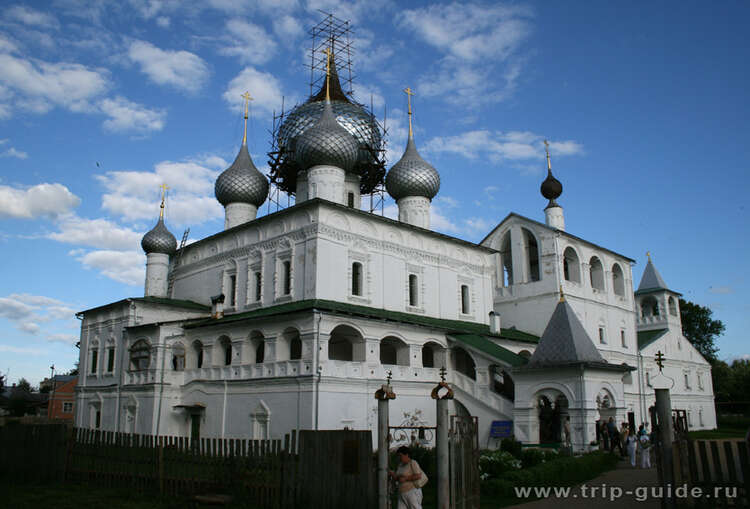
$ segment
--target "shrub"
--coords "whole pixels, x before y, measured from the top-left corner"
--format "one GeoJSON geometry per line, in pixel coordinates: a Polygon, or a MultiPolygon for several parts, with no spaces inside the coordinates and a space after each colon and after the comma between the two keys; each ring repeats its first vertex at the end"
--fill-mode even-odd
{"type": "Polygon", "coordinates": [[[522,443],[513,437],[512,437],[502,439],[500,446],[500,450],[508,452],[518,459],[521,459],[522,455],[522,443]]]}
{"type": "Polygon", "coordinates": [[[521,461],[517,459],[509,452],[500,450],[492,451],[481,451],[479,462],[480,478],[484,480],[499,477],[507,472],[520,469],[522,465],[521,461]]]}
{"type": "Polygon", "coordinates": [[[546,454],[543,450],[534,448],[527,448],[522,451],[521,457],[523,468],[529,468],[545,462],[546,460],[546,454]]]}

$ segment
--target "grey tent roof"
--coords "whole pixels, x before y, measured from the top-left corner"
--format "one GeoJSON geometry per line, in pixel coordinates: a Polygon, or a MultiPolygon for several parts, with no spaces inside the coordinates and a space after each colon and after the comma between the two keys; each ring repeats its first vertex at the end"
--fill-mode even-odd
{"type": "Polygon", "coordinates": [[[582,363],[606,363],[567,301],[562,300],[558,304],[551,317],[535,351],[530,360],[528,366],[533,367],[548,366],[561,364],[582,363]]]}
{"type": "Polygon", "coordinates": [[[637,292],[656,290],[667,290],[668,288],[666,284],[652,262],[650,258],[649,259],[640,282],[637,292]]]}

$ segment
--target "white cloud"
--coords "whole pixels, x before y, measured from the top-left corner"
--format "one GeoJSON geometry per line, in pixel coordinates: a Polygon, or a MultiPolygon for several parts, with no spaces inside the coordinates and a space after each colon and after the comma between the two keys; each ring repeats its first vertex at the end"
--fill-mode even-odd
{"type": "Polygon", "coordinates": [[[299,20],[288,14],[273,18],[273,32],[286,43],[290,43],[303,36],[305,32],[303,27],[299,20]]]}
{"type": "Polygon", "coordinates": [[[79,335],[60,333],[54,333],[56,334],[51,334],[46,337],[47,341],[54,342],[60,342],[68,344],[76,344],[79,340],[79,335]]]}
{"type": "MultiPolygon", "coordinates": [[[[496,163],[502,161],[515,161],[542,160],[545,156],[542,136],[527,132],[512,131],[508,132],[483,130],[472,130],[457,135],[445,137],[436,137],[428,141],[424,146],[424,152],[433,154],[446,153],[454,153],[470,159],[485,157],[496,163]]],[[[550,141],[550,154],[560,156],[574,155],[583,153],[583,146],[577,141],[550,141]]]]}
{"type": "Polygon", "coordinates": [[[381,10],[390,5],[390,1],[383,1],[373,2],[365,0],[307,0],[306,9],[317,16],[321,16],[320,11],[332,13],[340,19],[349,21],[356,23],[366,17],[370,17],[376,14],[378,10],[381,10]]]}
{"type": "Polygon", "coordinates": [[[163,28],[168,28],[170,25],[170,18],[165,16],[160,16],[156,18],[156,21],[157,25],[163,28]]]}
{"type": "Polygon", "coordinates": [[[254,24],[239,18],[227,20],[226,27],[228,34],[224,41],[226,45],[218,51],[220,54],[239,58],[240,62],[244,64],[263,64],[269,61],[274,55],[276,51],[276,44],[274,40],[262,26],[254,24]]]}
{"type": "Polygon", "coordinates": [[[76,258],[86,267],[84,268],[97,270],[107,277],[116,281],[133,286],[138,286],[143,284],[145,276],[145,267],[146,257],[141,251],[126,251],[98,250],[82,254],[76,258]]]}
{"type": "Polygon", "coordinates": [[[9,320],[18,330],[31,334],[39,334],[43,329],[40,324],[54,321],[73,320],[75,312],[73,308],[61,301],[50,297],[27,294],[12,294],[5,297],[0,297],[0,317],[9,320]]]}
{"type": "Polygon", "coordinates": [[[129,132],[137,134],[145,134],[154,131],[158,131],[162,130],[165,124],[166,111],[162,110],[153,110],[119,96],[112,99],[104,99],[98,103],[102,114],[110,117],[103,122],[103,126],[106,130],[114,132],[129,132]]]}
{"type": "Polygon", "coordinates": [[[26,355],[44,355],[48,354],[48,351],[44,349],[29,347],[18,347],[10,345],[6,345],[0,344],[0,352],[12,353],[26,355]]]}
{"type": "Polygon", "coordinates": [[[165,161],[156,164],[154,170],[149,172],[125,171],[113,171],[96,177],[106,190],[102,198],[102,206],[107,211],[129,221],[144,220],[153,221],[158,215],[158,187],[164,183],[170,187],[167,205],[167,224],[180,225],[197,224],[223,217],[223,209],[214,196],[214,188],[215,180],[219,173],[228,166],[227,162],[214,155],[181,162],[165,161]]]}
{"type": "Polygon", "coordinates": [[[27,159],[29,155],[25,152],[17,150],[15,147],[11,147],[0,154],[0,157],[13,157],[21,159],[27,159]]]}
{"type": "Polygon", "coordinates": [[[59,28],[59,23],[56,17],[50,14],[35,10],[29,7],[20,5],[15,5],[5,10],[5,17],[12,20],[31,26],[37,26],[47,28],[59,28]]]}
{"type": "Polygon", "coordinates": [[[80,204],[80,199],[69,191],[67,187],[57,183],[53,184],[43,183],[27,189],[20,189],[7,186],[0,186],[0,217],[22,218],[27,219],[42,217],[53,217],[68,213],[80,204]]]}
{"type": "Polygon", "coordinates": [[[51,239],[59,242],[97,248],[122,250],[129,249],[137,249],[141,240],[143,233],[136,232],[128,228],[120,226],[106,219],[88,219],[75,216],[69,216],[61,220],[58,225],[58,231],[47,235],[51,239]]]}
{"type": "MultiPolygon", "coordinates": [[[[222,97],[231,110],[239,113],[243,112],[243,104],[241,100],[241,95],[248,90],[254,99],[252,106],[256,111],[260,110],[269,115],[274,111],[280,112],[283,95],[280,82],[273,74],[257,70],[253,67],[246,67],[234,78],[230,82],[222,97]]],[[[287,105],[294,104],[294,98],[287,95],[286,100],[287,105]]]]}
{"type": "Polygon", "coordinates": [[[5,53],[9,53],[17,51],[17,47],[15,43],[10,40],[6,34],[0,34],[0,52],[5,53]]]}
{"type": "Polygon", "coordinates": [[[192,93],[196,92],[202,88],[208,78],[209,70],[205,61],[195,54],[184,50],[177,51],[163,50],[145,41],[138,40],[131,43],[128,50],[128,58],[140,66],[141,71],[148,76],[151,81],[160,85],[168,85],[192,93]]]}

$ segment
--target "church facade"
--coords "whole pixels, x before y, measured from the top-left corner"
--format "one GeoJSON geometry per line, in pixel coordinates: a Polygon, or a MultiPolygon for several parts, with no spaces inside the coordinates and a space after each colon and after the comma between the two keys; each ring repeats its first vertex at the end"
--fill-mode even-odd
{"type": "Polygon", "coordinates": [[[439,172],[418,153],[411,126],[405,154],[384,176],[385,187],[398,206],[398,220],[361,210],[362,196],[375,176],[370,175],[373,139],[381,135],[371,116],[342,93],[330,63],[325,86],[289,116],[290,126],[282,126],[287,189],[295,194],[296,205],[257,218],[257,210],[268,198],[269,180],[255,168],[244,139],[235,162],[216,180],[216,196],[226,210],[225,230],[180,248],[166,226],[163,210],[155,227],[144,236],[142,246],[147,255],[145,294],[81,312],[80,370],[76,406],[76,425],[115,431],[192,437],[279,438],[293,429],[377,429],[375,392],[389,375],[398,398],[391,402],[392,423],[435,424],[435,406],[429,395],[444,366],[455,395],[453,414],[478,416],[480,445],[489,444],[492,421],[513,421],[514,436],[529,444],[562,441],[561,423],[569,419],[573,448],[584,451],[596,437],[595,421],[614,417],[617,421],[648,422],[648,408],[655,402],[649,379],[655,374],[655,351],[666,354],[665,374],[674,379],[672,406],[687,409],[692,429],[716,427],[709,365],[681,334],[677,293],[669,289],[650,260],[636,292],[631,271],[634,260],[566,232],[562,207],[557,202],[563,187],[552,175],[550,162],[541,193],[548,201],[543,223],[512,213],[478,244],[430,230],[430,203],[440,189],[439,172]]]}

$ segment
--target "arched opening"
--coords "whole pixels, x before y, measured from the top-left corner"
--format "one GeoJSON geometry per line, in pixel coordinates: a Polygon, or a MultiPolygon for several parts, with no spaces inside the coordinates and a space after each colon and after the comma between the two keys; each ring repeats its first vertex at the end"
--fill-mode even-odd
{"type": "Polygon", "coordinates": [[[264,359],[265,347],[265,338],[262,332],[255,330],[250,333],[242,348],[242,364],[249,364],[262,363],[264,359]]]}
{"type": "Polygon", "coordinates": [[[396,365],[409,366],[409,347],[401,339],[391,336],[383,338],[380,342],[380,362],[384,365],[396,365]]]}
{"type": "Polygon", "coordinates": [[[414,274],[409,274],[409,305],[413,307],[417,307],[419,303],[418,292],[418,277],[414,274]]]}
{"type": "Polygon", "coordinates": [[[619,264],[615,263],[612,268],[612,276],[613,290],[616,295],[621,296],[625,296],[625,285],[623,272],[619,264]]]}
{"type": "Polygon", "coordinates": [[[648,296],[643,298],[641,302],[641,314],[643,318],[656,317],[660,316],[659,302],[652,296],[648,296]]]}
{"type": "Polygon", "coordinates": [[[605,289],[603,265],[598,257],[594,256],[590,260],[589,264],[590,280],[591,287],[598,290],[603,291],[605,289]]]}
{"type": "Polygon", "coordinates": [[[355,328],[345,325],[339,325],[332,330],[328,344],[328,357],[330,360],[349,361],[364,361],[364,340],[361,334],[355,328]]]}
{"type": "Polygon", "coordinates": [[[528,271],[528,282],[540,281],[540,271],[538,246],[535,236],[528,230],[523,227],[522,231],[524,242],[526,259],[528,271]]]}
{"type": "Polygon", "coordinates": [[[596,396],[596,403],[599,414],[600,420],[607,422],[610,417],[616,417],[616,406],[614,398],[610,392],[603,387],[596,396]]]}
{"type": "Polygon", "coordinates": [[[580,260],[575,250],[571,247],[567,247],[564,251],[563,256],[563,270],[564,280],[581,284],[580,269],[580,260]]]}
{"type": "Polygon", "coordinates": [[[148,341],[141,339],[134,343],[130,350],[130,360],[131,370],[136,371],[148,369],[150,364],[151,347],[148,341]]]}
{"type": "Polygon", "coordinates": [[[508,371],[505,370],[502,366],[496,365],[491,365],[490,368],[491,386],[494,392],[511,400],[514,401],[515,392],[514,383],[508,371]]]}
{"type": "Polygon", "coordinates": [[[195,361],[194,368],[202,368],[203,364],[204,350],[202,342],[197,340],[192,343],[193,355],[195,361]]]}
{"type": "Polygon", "coordinates": [[[276,342],[276,360],[289,360],[301,358],[301,343],[299,331],[293,327],[288,327],[278,338],[276,342]]]}
{"type": "Polygon", "coordinates": [[[422,348],[422,366],[428,368],[432,368],[445,366],[445,349],[439,344],[435,342],[426,342],[422,348]]]}
{"type": "Polygon", "coordinates": [[[185,368],[185,349],[182,343],[175,343],[172,347],[172,367],[174,371],[183,371],[185,368]]]}
{"type": "Polygon", "coordinates": [[[223,355],[221,358],[223,359],[223,365],[231,365],[232,361],[232,344],[230,339],[226,336],[219,337],[219,345],[223,355]]]}
{"type": "Polygon", "coordinates": [[[673,316],[678,316],[677,305],[676,299],[674,297],[670,296],[669,295],[668,302],[668,306],[669,314],[673,316]]]}
{"type": "Polygon", "coordinates": [[[559,443],[562,439],[562,424],[568,415],[568,399],[557,391],[547,391],[537,397],[537,404],[539,420],[539,444],[552,443],[559,443]]]}
{"type": "Polygon", "coordinates": [[[503,282],[502,286],[506,287],[512,285],[514,281],[513,277],[512,254],[511,234],[509,230],[503,237],[501,244],[500,251],[501,262],[503,274],[503,282]]]}
{"type": "Polygon", "coordinates": [[[470,296],[469,287],[466,285],[461,285],[461,312],[466,315],[470,314],[471,309],[470,308],[470,296]]]}
{"type": "Polygon", "coordinates": [[[357,296],[362,296],[362,285],[363,281],[362,272],[362,264],[359,262],[352,262],[352,272],[351,291],[352,295],[357,296]]]}
{"type": "Polygon", "coordinates": [[[460,373],[476,381],[476,365],[471,355],[467,351],[460,347],[453,347],[452,351],[453,363],[454,369],[460,373]]]}

